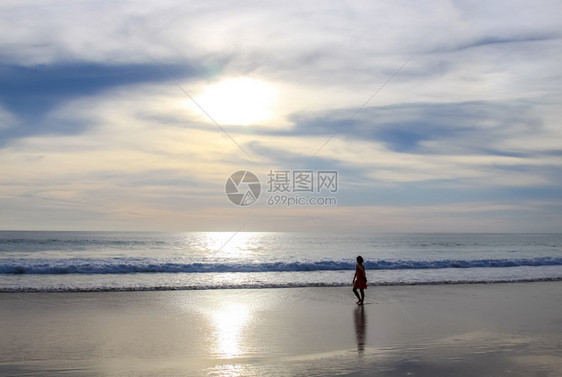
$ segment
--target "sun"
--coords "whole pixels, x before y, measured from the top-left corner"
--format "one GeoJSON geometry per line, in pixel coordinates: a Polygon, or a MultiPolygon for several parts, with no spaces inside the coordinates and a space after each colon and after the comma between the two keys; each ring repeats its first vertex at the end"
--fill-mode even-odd
{"type": "Polygon", "coordinates": [[[261,80],[244,77],[237,78],[229,78],[208,86],[198,95],[194,99],[201,109],[209,115],[218,123],[222,125],[258,125],[262,123],[270,121],[275,117],[276,91],[273,86],[261,80]]]}

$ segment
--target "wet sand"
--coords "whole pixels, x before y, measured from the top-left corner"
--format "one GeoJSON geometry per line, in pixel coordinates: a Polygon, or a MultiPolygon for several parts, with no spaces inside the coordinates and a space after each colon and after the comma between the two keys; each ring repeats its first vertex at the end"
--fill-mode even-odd
{"type": "Polygon", "coordinates": [[[381,287],[368,287],[366,306],[358,307],[350,288],[314,288],[192,291],[67,293],[0,293],[0,375],[9,376],[373,376],[559,376],[562,370],[562,282],[505,284],[381,287]]]}

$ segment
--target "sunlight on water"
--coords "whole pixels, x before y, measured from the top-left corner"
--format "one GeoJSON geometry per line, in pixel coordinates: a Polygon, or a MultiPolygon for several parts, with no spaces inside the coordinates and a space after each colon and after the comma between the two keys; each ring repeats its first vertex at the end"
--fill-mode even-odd
{"type": "Polygon", "coordinates": [[[220,257],[229,257],[246,256],[260,249],[260,245],[264,234],[251,232],[242,232],[235,234],[231,232],[209,232],[204,234],[204,246],[208,251],[219,254],[220,252],[220,257]]]}
{"type": "Polygon", "coordinates": [[[229,303],[212,313],[212,318],[216,333],[216,349],[219,356],[224,359],[236,358],[242,355],[241,340],[245,326],[246,327],[251,316],[250,315],[248,307],[240,303],[229,303]]]}
{"type": "Polygon", "coordinates": [[[237,364],[235,365],[227,364],[225,365],[218,365],[210,370],[208,370],[208,376],[233,377],[239,377],[243,376],[245,377],[256,376],[256,374],[251,372],[246,365],[237,364]]]}
{"type": "Polygon", "coordinates": [[[227,232],[162,233],[104,232],[28,232],[0,231],[0,291],[13,292],[32,290],[44,291],[201,289],[286,287],[303,286],[335,286],[348,285],[353,274],[356,253],[365,258],[369,282],[376,284],[425,284],[562,280],[562,234],[402,234],[332,235],[333,241],[321,233],[227,232]]]}

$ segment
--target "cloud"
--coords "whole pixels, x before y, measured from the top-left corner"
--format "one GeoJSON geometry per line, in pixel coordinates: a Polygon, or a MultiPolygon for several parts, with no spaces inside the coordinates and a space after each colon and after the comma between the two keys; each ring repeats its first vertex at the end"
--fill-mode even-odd
{"type": "MultiPolygon", "coordinates": [[[[328,223],[331,215],[354,224],[354,213],[369,226],[383,223],[371,213],[383,213],[394,223],[388,229],[427,229],[458,220],[454,229],[504,229],[502,220],[521,230],[525,221],[552,229],[537,214],[557,218],[547,205],[528,204],[543,199],[556,209],[561,201],[555,192],[561,183],[560,75],[557,63],[562,60],[562,42],[559,24],[560,4],[556,1],[475,3],[442,1],[423,3],[413,1],[336,3],[321,1],[294,3],[240,1],[234,6],[226,1],[188,2],[165,0],[157,3],[125,2],[3,1],[0,8],[0,145],[2,225],[10,228],[10,218],[19,218],[20,224],[33,217],[90,228],[109,222],[122,228],[151,227],[158,221],[188,228],[200,224],[226,229],[241,215],[225,201],[223,187],[226,177],[239,168],[250,168],[262,174],[270,169],[333,168],[342,174],[341,204],[347,207],[324,212],[328,223]],[[198,110],[160,68],[167,71],[194,98],[209,86],[228,78],[246,77],[261,80],[277,89],[276,117],[268,125],[222,126],[256,161],[252,164],[236,144],[198,110]],[[423,221],[430,208],[442,208],[429,224],[423,221]],[[392,74],[411,57],[407,65],[383,87],[392,74]],[[523,214],[520,224],[508,219],[512,214],[523,214]]],[[[278,227],[303,213],[277,211],[256,206],[255,213],[278,227]]]]}
{"type": "Polygon", "coordinates": [[[522,103],[467,102],[469,103],[409,103],[386,106],[374,106],[363,109],[351,119],[355,109],[351,108],[343,110],[332,111],[319,115],[314,114],[295,116],[294,120],[298,128],[295,132],[301,134],[333,134],[339,129],[342,137],[377,141],[386,145],[389,149],[399,152],[423,153],[428,151],[429,142],[446,140],[448,143],[440,143],[441,150],[434,148],[431,152],[435,154],[452,152],[456,145],[458,151],[470,151],[470,153],[480,153],[501,139],[505,138],[509,132],[519,135],[523,132],[530,134],[541,128],[541,119],[532,114],[530,104],[522,103]],[[473,143],[465,148],[459,144],[467,141],[473,143]],[[474,140],[480,134],[485,134],[478,137],[482,140],[474,140]]]}
{"type": "MultiPolygon", "coordinates": [[[[10,129],[0,133],[0,144],[4,143],[11,139],[39,133],[47,134],[52,133],[79,133],[87,123],[74,123],[70,124],[59,121],[52,122],[50,114],[77,98],[86,98],[121,87],[149,82],[162,81],[162,73],[154,64],[146,65],[125,65],[113,66],[97,64],[85,64],[81,63],[30,67],[16,66],[0,66],[0,100],[20,121],[19,127],[10,129]]],[[[168,67],[179,77],[193,75],[194,70],[189,67],[168,67]]]]}
{"type": "Polygon", "coordinates": [[[3,128],[4,129],[10,128],[15,126],[16,122],[16,118],[8,111],[1,107],[0,108],[0,131],[1,133],[3,128]]]}
{"type": "MultiPolygon", "coordinates": [[[[223,216],[209,208],[229,208],[223,190],[225,180],[232,172],[249,165],[243,154],[214,124],[202,122],[186,111],[185,99],[177,94],[177,88],[170,85],[140,84],[115,88],[111,91],[71,101],[49,113],[53,121],[92,125],[78,134],[38,135],[13,140],[0,155],[0,161],[4,167],[2,185],[6,201],[16,199],[30,203],[42,203],[45,213],[88,212],[117,221],[138,221],[148,224],[152,215],[159,214],[182,220],[181,224],[195,225],[192,215],[208,217],[210,213],[223,216]],[[184,211],[191,212],[191,216],[181,215],[184,211]]],[[[438,146],[443,136],[430,127],[425,138],[437,144],[406,151],[394,150],[386,139],[366,134],[369,130],[365,123],[370,117],[370,110],[380,114],[380,123],[394,119],[399,126],[404,120],[444,115],[445,123],[457,114],[463,132],[499,132],[504,127],[472,119],[489,119],[485,114],[464,119],[459,115],[476,113],[480,104],[440,105],[408,104],[403,106],[369,109],[348,129],[329,143],[320,153],[316,162],[319,168],[329,166],[340,171],[342,183],[339,198],[341,205],[348,203],[361,207],[389,201],[411,205],[424,202],[439,206],[445,201],[461,202],[494,198],[499,201],[507,193],[491,194],[492,187],[538,187],[557,184],[546,167],[559,170],[560,162],[556,156],[535,156],[529,151],[523,156],[507,156],[500,154],[481,154],[482,145],[469,146],[470,136],[465,137],[467,144],[453,153],[442,153],[438,146]]],[[[295,128],[283,131],[255,128],[249,133],[242,127],[228,128],[234,138],[255,157],[258,165],[251,165],[251,169],[262,176],[271,169],[290,169],[307,165],[310,154],[325,142],[333,129],[318,126],[318,122],[300,120],[295,128]]],[[[278,211],[263,208],[258,213],[278,225],[280,220],[271,219],[278,211]]],[[[228,210],[218,229],[235,221],[235,212],[228,210]]],[[[336,116],[328,114],[324,117],[334,125],[341,120],[340,111],[336,116]]],[[[530,192],[514,196],[531,200],[538,195],[530,192]]],[[[489,211],[503,207],[497,203],[490,203],[489,211]]]]}

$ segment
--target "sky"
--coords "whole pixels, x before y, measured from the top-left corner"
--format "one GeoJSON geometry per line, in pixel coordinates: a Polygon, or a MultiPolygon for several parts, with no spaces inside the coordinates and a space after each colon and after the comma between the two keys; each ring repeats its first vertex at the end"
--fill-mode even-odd
{"type": "MultiPolygon", "coordinates": [[[[409,232],[562,232],[562,26],[560,1],[244,1],[5,1],[0,2],[0,230],[224,231],[409,232]],[[260,180],[260,196],[253,204],[241,206],[231,203],[225,192],[226,180],[237,171],[250,171],[260,180]],[[275,205],[275,200],[297,198],[336,198],[336,205],[275,205]],[[312,193],[295,191],[295,174],[308,171],[316,184],[312,193]],[[322,171],[337,172],[337,190],[320,189],[317,178],[322,171]],[[285,173],[291,180],[287,191],[273,191],[285,173]]],[[[249,192],[248,182],[233,185],[241,193],[249,192]]]]}

